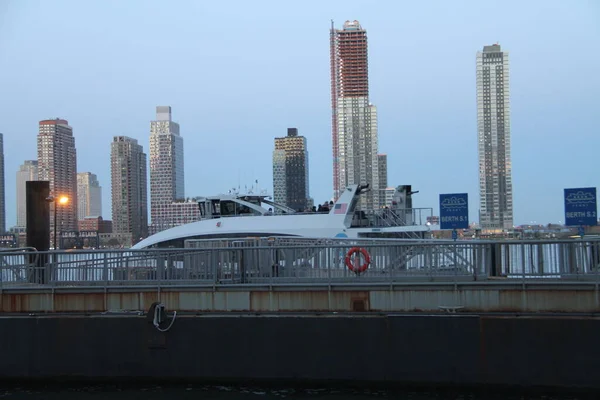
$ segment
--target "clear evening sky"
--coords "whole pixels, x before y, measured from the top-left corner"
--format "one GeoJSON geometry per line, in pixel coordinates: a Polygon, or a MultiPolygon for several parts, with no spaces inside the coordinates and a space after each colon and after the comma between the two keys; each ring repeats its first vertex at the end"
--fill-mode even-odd
{"type": "Polygon", "coordinates": [[[79,171],[96,173],[103,188],[103,217],[110,219],[110,143],[116,134],[137,138],[148,155],[149,127],[157,105],[170,105],[184,137],[186,196],[213,195],[241,185],[250,187],[256,180],[272,194],[272,153],[274,136],[285,136],[287,127],[295,127],[308,139],[311,195],[318,204],[332,197],[332,171],[329,48],[330,19],[339,29],[345,20],[358,20],[368,32],[369,48],[370,96],[379,113],[379,153],[388,153],[389,185],[413,184],[415,207],[433,207],[437,216],[439,193],[469,192],[471,220],[477,221],[478,189],[475,70],[476,51],[497,42],[510,54],[511,121],[515,224],[563,222],[563,187],[600,187],[600,1],[217,1],[56,1],[0,0],[0,130],[4,136],[7,228],[16,222],[15,172],[24,159],[36,159],[36,138],[39,119],[67,118],[76,138],[79,171]]]}

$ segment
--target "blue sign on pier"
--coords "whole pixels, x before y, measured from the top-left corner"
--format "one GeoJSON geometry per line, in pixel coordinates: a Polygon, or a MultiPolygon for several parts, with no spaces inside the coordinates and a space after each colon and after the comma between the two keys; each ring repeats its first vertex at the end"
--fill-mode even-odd
{"type": "Polygon", "coordinates": [[[564,189],[565,219],[565,225],[570,226],[588,226],[597,224],[597,204],[596,187],[590,188],[578,188],[564,189]]]}
{"type": "Polygon", "coordinates": [[[458,193],[456,194],[440,194],[440,229],[466,229],[469,227],[468,220],[468,193],[458,193]]]}

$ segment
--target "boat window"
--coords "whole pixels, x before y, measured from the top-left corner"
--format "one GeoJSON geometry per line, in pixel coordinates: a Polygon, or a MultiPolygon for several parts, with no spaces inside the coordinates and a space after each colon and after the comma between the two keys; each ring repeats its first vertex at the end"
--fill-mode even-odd
{"type": "Polygon", "coordinates": [[[347,211],[348,215],[353,215],[358,202],[358,196],[354,196],[351,201],[347,211]]]}
{"type": "Polygon", "coordinates": [[[202,218],[214,218],[219,216],[219,207],[218,200],[207,200],[205,201],[201,201],[198,203],[200,212],[202,218]]]}
{"type": "Polygon", "coordinates": [[[231,201],[221,201],[220,204],[220,214],[223,216],[231,216],[236,215],[236,203],[235,203],[231,201]]]}
{"type": "Polygon", "coordinates": [[[157,243],[153,245],[149,246],[149,248],[185,248],[185,240],[199,240],[222,239],[242,238],[257,237],[295,237],[296,235],[262,232],[258,233],[252,232],[241,232],[239,233],[211,234],[194,236],[192,235],[182,238],[174,239],[157,243]]]}
{"type": "Polygon", "coordinates": [[[238,214],[242,215],[243,214],[251,214],[253,213],[251,209],[247,206],[243,205],[238,205],[239,209],[238,210],[238,214]]]}

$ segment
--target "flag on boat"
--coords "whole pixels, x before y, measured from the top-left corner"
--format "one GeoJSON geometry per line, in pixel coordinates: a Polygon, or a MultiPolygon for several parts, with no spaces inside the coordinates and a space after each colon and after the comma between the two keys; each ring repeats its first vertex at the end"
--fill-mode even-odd
{"type": "Polygon", "coordinates": [[[348,204],[346,203],[343,203],[339,204],[335,204],[334,209],[334,214],[344,214],[346,213],[348,204]]]}

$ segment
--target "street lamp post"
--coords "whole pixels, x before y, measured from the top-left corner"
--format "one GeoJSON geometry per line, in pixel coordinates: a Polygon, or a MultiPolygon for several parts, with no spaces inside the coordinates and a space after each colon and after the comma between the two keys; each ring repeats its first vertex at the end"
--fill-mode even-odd
{"type": "Polygon", "coordinates": [[[57,236],[57,208],[59,204],[61,205],[65,205],[69,202],[69,198],[65,196],[55,197],[50,196],[45,200],[51,203],[54,203],[54,214],[53,218],[54,222],[54,232],[53,234],[54,238],[53,242],[54,246],[55,251],[56,250],[58,249],[57,236]]]}

